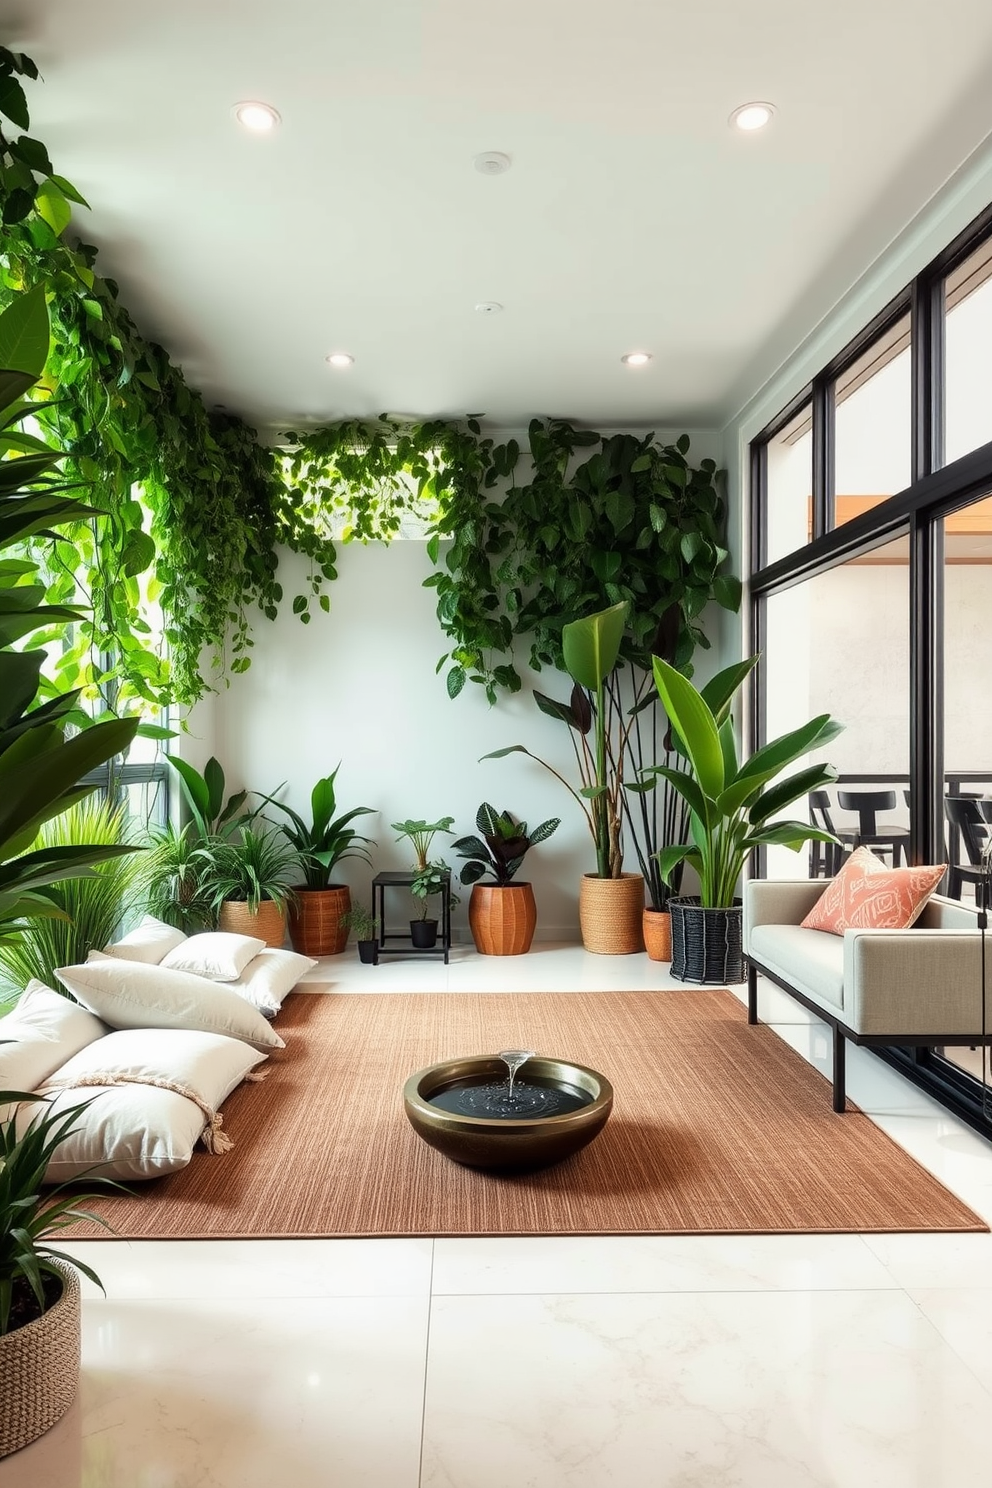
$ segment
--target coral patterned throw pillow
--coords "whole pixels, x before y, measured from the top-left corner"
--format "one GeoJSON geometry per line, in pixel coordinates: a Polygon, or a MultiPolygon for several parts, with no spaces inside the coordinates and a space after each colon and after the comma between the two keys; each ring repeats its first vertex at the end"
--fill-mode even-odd
{"type": "Polygon", "coordinates": [[[855,849],[800,926],[842,936],[846,929],[904,929],[913,925],[946,871],[946,864],[891,869],[865,847],[855,849]]]}

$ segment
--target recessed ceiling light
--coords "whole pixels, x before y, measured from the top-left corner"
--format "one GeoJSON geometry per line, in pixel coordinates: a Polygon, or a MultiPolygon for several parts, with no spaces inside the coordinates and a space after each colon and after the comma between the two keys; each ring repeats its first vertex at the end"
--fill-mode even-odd
{"type": "Polygon", "coordinates": [[[474,156],[474,166],[477,172],[487,175],[497,175],[502,174],[509,170],[511,163],[510,157],[505,153],[497,151],[486,151],[474,156]]]}
{"type": "Polygon", "coordinates": [[[276,109],[265,103],[257,101],[243,101],[235,106],[234,114],[243,127],[253,132],[260,133],[270,132],[282,121],[280,115],[276,109]]]}
{"type": "Polygon", "coordinates": [[[762,129],[770,123],[775,113],[775,108],[771,103],[760,101],[754,101],[742,105],[733,111],[728,122],[733,127],[744,132],[752,132],[762,129]]]}
{"type": "Polygon", "coordinates": [[[354,364],[355,359],[352,355],[342,352],[328,354],[325,359],[328,364],[337,368],[348,368],[354,364]]]}
{"type": "Polygon", "coordinates": [[[639,367],[645,365],[652,360],[651,354],[644,352],[633,352],[625,354],[621,358],[621,362],[625,365],[633,367],[639,367]]]}

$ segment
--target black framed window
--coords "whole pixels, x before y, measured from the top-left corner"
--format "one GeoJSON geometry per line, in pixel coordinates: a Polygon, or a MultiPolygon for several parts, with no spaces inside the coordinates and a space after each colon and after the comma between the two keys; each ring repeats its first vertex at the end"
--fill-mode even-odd
{"type": "MultiPolygon", "coordinates": [[[[948,835],[946,799],[951,795],[992,798],[992,733],[974,711],[974,690],[992,662],[992,374],[992,207],[882,311],[751,444],[750,634],[765,657],[751,715],[752,748],[788,725],[797,690],[803,694],[803,718],[824,706],[851,726],[836,743],[843,784],[887,784],[895,800],[889,825],[909,835],[903,847],[910,862],[939,862],[961,845],[948,835]],[[808,528],[786,550],[774,537],[786,530],[773,505],[782,444],[801,429],[811,450],[808,528]]],[[[882,1053],[976,1125],[980,1123],[981,1068],[923,1049],[882,1053]]],[[[757,863],[757,871],[787,877],[779,860],[757,863]]],[[[974,892],[966,882],[947,884],[963,900],[974,892]]],[[[804,858],[787,876],[807,876],[812,863],[804,858]]]]}

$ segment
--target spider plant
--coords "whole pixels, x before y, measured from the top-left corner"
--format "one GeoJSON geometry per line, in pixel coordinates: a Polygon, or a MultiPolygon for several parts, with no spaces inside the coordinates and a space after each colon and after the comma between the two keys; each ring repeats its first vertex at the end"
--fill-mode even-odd
{"type": "Polygon", "coordinates": [[[294,899],[292,884],[298,875],[299,857],[296,851],[277,829],[264,822],[257,827],[244,826],[238,840],[215,836],[198,847],[198,860],[203,866],[203,890],[215,911],[226,901],[245,902],[251,912],[256,913],[262,900],[271,900],[283,908],[294,899]]]}

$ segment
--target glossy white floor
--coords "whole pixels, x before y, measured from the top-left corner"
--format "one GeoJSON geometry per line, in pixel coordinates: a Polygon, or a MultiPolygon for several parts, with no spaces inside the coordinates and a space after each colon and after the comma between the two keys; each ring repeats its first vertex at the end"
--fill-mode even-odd
{"type": "MultiPolygon", "coordinates": [[[[84,1366],[80,1397],[63,1422],[35,1445],[0,1463],[0,1488],[563,1488],[986,1488],[992,1466],[992,1236],[757,1237],[157,1243],[91,1242],[77,1249],[105,1278],[107,1298],[89,1288],[84,1310],[84,1366]]],[[[685,995],[643,957],[602,958],[544,945],[519,961],[491,961],[457,949],[451,966],[397,961],[372,969],[339,958],[321,967],[314,991],[659,989],[659,995],[685,995]]],[[[849,1052],[849,1093],[873,1118],[985,1217],[992,1217],[992,1145],[954,1120],[868,1054],[849,1052]]],[[[825,1068],[828,1042],[792,1002],[767,988],[761,1014],[806,1057],[825,1068]]]]}

